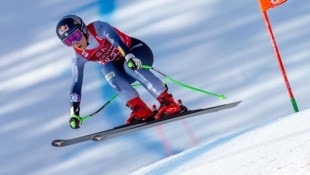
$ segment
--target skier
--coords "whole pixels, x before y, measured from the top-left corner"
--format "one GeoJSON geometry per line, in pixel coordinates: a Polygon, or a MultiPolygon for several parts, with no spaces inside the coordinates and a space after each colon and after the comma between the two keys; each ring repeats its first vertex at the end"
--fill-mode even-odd
{"type": "Polygon", "coordinates": [[[86,25],[81,18],[75,15],[67,15],[60,20],[56,27],[56,32],[58,37],[66,46],[73,47],[75,54],[72,60],[72,67],[73,81],[70,94],[71,110],[71,117],[69,121],[70,127],[74,129],[80,128],[81,120],[79,116],[80,111],[81,93],[84,69],[84,64],[89,61],[94,61],[102,65],[101,71],[104,77],[108,82],[117,92],[120,98],[132,111],[125,123],[130,124],[141,121],[146,121],[160,118],[164,115],[173,115],[181,111],[181,105],[176,102],[170,93],[168,93],[168,89],[161,80],[154,75],[150,70],[141,68],[142,65],[153,65],[153,54],[150,48],[142,41],[126,34],[122,32],[118,29],[103,21],[96,21],[86,25]],[[145,87],[149,93],[159,101],[160,106],[156,114],[150,109],[146,103],[141,100],[138,93],[130,84],[137,81],[145,87]]]}

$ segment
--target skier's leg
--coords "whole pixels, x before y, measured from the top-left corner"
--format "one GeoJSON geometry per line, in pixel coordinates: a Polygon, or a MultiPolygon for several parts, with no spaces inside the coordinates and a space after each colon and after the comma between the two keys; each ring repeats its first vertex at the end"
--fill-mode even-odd
{"type": "Polygon", "coordinates": [[[118,93],[119,97],[122,101],[126,102],[140,95],[138,93],[131,85],[131,83],[132,79],[126,79],[126,78],[121,71],[120,72],[116,64],[112,62],[105,63],[107,64],[102,65],[101,72],[104,77],[106,80],[114,90],[118,93]]]}
{"type": "MultiPolygon", "coordinates": [[[[182,109],[180,105],[181,104],[176,103],[171,94],[168,93],[168,89],[160,79],[153,74],[150,70],[146,69],[133,70],[129,68],[128,68],[127,64],[124,64],[124,68],[127,73],[131,76],[137,80],[159,101],[160,105],[160,107],[156,116],[154,117],[157,119],[161,118],[164,115],[173,115],[180,112],[182,109]]],[[[143,65],[145,65],[152,66],[153,62],[153,54],[150,48],[144,43],[138,40],[133,39],[133,44],[131,48],[131,52],[138,58],[141,59],[143,65]]]]}
{"type": "MultiPolygon", "coordinates": [[[[163,82],[150,71],[151,70],[145,69],[133,70],[126,65],[128,64],[124,64],[124,69],[126,73],[141,83],[152,96],[156,98],[161,94],[167,89],[163,82]]],[[[153,62],[153,54],[151,50],[146,44],[139,40],[133,38],[132,41],[131,49],[130,50],[135,56],[141,60],[143,65],[145,65],[152,66],[153,62]]]]}
{"type": "Polygon", "coordinates": [[[103,75],[107,81],[116,91],[119,95],[120,99],[125,102],[127,106],[131,109],[132,109],[132,112],[126,122],[126,124],[130,124],[131,123],[135,120],[146,120],[154,115],[152,110],[141,100],[137,91],[131,86],[131,82],[135,81],[132,78],[125,74],[118,68],[117,63],[113,63],[111,62],[103,65],[101,71],[103,75]]]}

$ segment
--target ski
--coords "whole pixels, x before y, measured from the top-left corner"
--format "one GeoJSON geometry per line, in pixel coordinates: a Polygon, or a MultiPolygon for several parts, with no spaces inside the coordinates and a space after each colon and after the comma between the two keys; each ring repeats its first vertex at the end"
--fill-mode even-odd
{"type": "Polygon", "coordinates": [[[238,101],[236,102],[235,102],[219,105],[206,108],[197,109],[193,110],[189,110],[185,112],[168,117],[167,117],[157,120],[130,125],[123,125],[107,130],[91,134],[78,137],[69,139],[58,139],[51,142],[52,146],[58,147],[62,147],[71,145],[83,142],[92,140],[95,141],[102,141],[111,138],[126,134],[132,132],[137,131],[148,128],[176,121],[208,113],[210,113],[225,109],[232,108],[238,105],[242,101],[238,101]]]}

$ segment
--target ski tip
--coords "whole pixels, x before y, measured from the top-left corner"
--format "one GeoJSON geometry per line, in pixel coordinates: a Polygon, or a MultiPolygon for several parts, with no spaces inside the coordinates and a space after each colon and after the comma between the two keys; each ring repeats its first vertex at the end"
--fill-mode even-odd
{"type": "Polygon", "coordinates": [[[55,147],[59,147],[63,146],[63,142],[65,141],[62,140],[53,140],[51,144],[51,145],[55,147]]]}
{"type": "Polygon", "coordinates": [[[231,103],[234,107],[235,106],[239,105],[242,101],[241,99],[240,101],[236,101],[231,103]]]}
{"type": "Polygon", "coordinates": [[[242,101],[241,99],[240,101],[236,101],[223,104],[223,105],[228,107],[231,108],[238,106],[242,101]]]}
{"type": "Polygon", "coordinates": [[[243,101],[241,100],[237,101],[235,103],[239,104],[243,101]]]}

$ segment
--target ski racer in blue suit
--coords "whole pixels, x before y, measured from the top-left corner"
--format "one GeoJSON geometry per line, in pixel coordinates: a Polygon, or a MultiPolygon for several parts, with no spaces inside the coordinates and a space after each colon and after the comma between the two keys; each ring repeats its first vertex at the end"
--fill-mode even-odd
{"type": "Polygon", "coordinates": [[[80,111],[80,107],[84,69],[84,65],[89,61],[97,62],[102,65],[101,71],[103,76],[106,80],[115,90],[118,94],[120,98],[132,111],[125,123],[130,124],[141,121],[147,121],[160,118],[164,115],[173,115],[181,111],[180,105],[175,101],[162,81],[155,76],[150,70],[141,68],[142,65],[152,66],[153,62],[153,54],[150,48],[143,42],[124,33],[107,23],[102,21],[96,21],[86,25],[81,18],[75,15],[67,15],[60,20],[56,27],[56,32],[58,37],[65,45],[73,48],[75,55],[72,60],[72,68],[73,80],[70,94],[71,110],[71,117],[69,121],[71,128],[75,129],[79,128],[81,124],[81,120],[79,116],[80,111]],[[150,109],[146,103],[141,100],[137,91],[130,85],[137,80],[149,93],[159,101],[160,106],[156,114],[150,109]]]}

